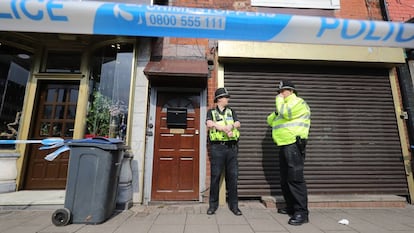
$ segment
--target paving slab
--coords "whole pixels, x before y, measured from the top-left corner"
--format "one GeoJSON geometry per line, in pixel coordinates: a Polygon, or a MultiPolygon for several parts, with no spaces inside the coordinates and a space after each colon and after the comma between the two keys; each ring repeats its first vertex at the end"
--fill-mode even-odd
{"type": "Polygon", "coordinates": [[[0,233],[132,233],[256,233],[410,233],[414,233],[414,206],[408,205],[403,208],[310,208],[310,222],[299,226],[292,226],[288,224],[289,216],[277,213],[276,208],[265,208],[263,204],[258,201],[240,202],[240,208],[243,212],[243,216],[236,216],[226,207],[220,207],[214,215],[206,215],[207,205],[204,203],[151,205],[147,206],[135,205],[128,210],[116,211],[108,220],[101,224],[71,224],[60,227],[54,226],[50,220],[55,208],[38,210],[33,208],[25,209],[0,209],[0,233]],[[342,219],[350,220],[348,225],[342,225],[337,222],[342,219]]]}

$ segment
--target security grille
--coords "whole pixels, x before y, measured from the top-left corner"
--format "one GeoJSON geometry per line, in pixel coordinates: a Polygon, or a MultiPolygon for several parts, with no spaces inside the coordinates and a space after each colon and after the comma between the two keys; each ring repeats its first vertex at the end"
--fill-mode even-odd
{"type": "Polygon", "coordinates": [[[236,111],[242,124],[239,157],[239,197],[255,198],[264,195],[280,195],[279,168],[278,150],[271,138],[271,129],[266,123],[266,116],[275,109],[274,100],[278,84],[281,79],[288,79],[295,83],[299,95],[307,101],[312,111],[310,137],[308,143],[305,167],[305,176],[310,194],[384,194],[407,195],[408,191],[391,89],[387,69],[344,67],[301,66],[254,64],[240,64],[230,63],[225,65],[225,84],[231,95],[230,105],[236,111]]]}

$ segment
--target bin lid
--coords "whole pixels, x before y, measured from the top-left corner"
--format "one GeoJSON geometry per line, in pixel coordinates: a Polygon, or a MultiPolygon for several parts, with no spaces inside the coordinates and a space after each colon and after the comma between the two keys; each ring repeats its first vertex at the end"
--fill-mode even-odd
{"type": "Polygon", "coordinates": [[[103,149],[110,150],[114,150],[127,149],[127,148],[123,141],[119,139],[113,138],[97,137],[93,137],[95,138],[77,139],[68,140],[66,144],[70,147],[97,147],[103,149]]]}

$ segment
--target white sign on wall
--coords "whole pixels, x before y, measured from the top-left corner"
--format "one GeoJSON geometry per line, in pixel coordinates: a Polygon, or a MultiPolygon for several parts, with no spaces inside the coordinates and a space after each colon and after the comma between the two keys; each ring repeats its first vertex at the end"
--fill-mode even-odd
{"type": "Polygon", "coordinates": [[[339,9],[340,7],[340,0],[251,0],[251,5],[253,6],[272,7],[305,8],[331,9],[339,9]]]}

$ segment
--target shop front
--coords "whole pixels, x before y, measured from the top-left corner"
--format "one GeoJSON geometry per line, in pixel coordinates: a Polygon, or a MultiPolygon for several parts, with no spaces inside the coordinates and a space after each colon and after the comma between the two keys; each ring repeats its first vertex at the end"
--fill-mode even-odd
{"type": "MultiPolygon", "coordinates": [[[[85,36],[65,34],[23,33],[2,32],[0,35],[1,79],[2,102],[1,107],[1,140],[37,140],[56,137],[67,139],[77,138],[100,137],[118,138],[124,140],[127,145],[132,132],[130,128],[132,105],[131,98],[135,97],[133,88],[137,79],[135,75],[137,48],[143,44],[136,38],[109,36],[85,36]]],[[[1,153],[0,163],[9,163],[13,160],[16,170],[8,171],[1,182],[3,187],[2,192],[8,192],[18,190],[42,190],[65,189],[66,183],[68,163],[68,151],[62,154],[52,161],[48,161],[43,158],[54,150],[39,150],[40,144],[22,144],[1,145],[1,153]]],[[[139,93],[146,93],[147,85],[137,85],[146,90],[139,93]]],[[[142,103],[145,109],[147,104],[142,103]]],[[[7,170],[2,170],[3,175],[7,170]]]]}

